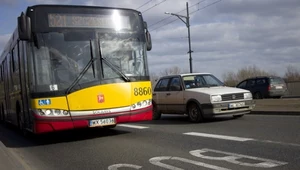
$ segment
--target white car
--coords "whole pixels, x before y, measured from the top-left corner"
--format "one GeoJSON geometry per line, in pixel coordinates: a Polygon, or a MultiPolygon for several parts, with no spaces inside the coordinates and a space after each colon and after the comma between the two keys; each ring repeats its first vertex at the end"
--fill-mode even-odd
{"type": "Polygon", "coordinates": [[[255,103],[250,92],[250,91],[238,88],[224,86],[222,82],[213,75],[209,73],[190,73],[188,74],[180,74],[161,77],[156,84],[153,93],[153,119],[155,120],[160,119],[162,113],[165,114],[187,114],[191,122],[200,122],[206,118],[222,116],[227,116],[240,117],[250,112],[255,107],[255,103]]]}

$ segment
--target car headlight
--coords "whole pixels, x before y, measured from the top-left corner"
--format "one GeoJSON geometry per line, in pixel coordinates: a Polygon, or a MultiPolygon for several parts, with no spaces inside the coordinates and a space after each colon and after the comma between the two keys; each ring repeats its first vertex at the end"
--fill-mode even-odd
{"type": "Polygon", "coordinates": [[[131,110],[135,110],[145,108],[152,105],[152,100],[151,99],[149,100],[145,100],[135,103],[131,106],[131,110]]]}
{"type": "Polygon", "coordinates": [[[244,93],[244,99],[252,99],[252,94],[250,93],[244,93]]]}
{"type": "Polygon", "coordinates": [[[65,110],[55,109],[37,109],[35,113],[36,113],[41,116],[69,116],[69,111],[65,110]]]}
{"type": "Polygon", "coordinates": [[[212,95],[211,98],[211,102],[221,102],[222,100],[222,99],[221,95],[212,95]]]}

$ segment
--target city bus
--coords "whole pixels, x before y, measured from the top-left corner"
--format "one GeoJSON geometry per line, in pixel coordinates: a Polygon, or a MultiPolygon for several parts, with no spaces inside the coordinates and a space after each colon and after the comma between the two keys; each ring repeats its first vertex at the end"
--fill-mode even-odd
{"type": "Polygon", "coordinates": [[[27,7],[26,11],[21,13],[17,20],[18,25],[12,34],[1,55],[0,60],[0,120],[6,123],[13,124],[25,133],[30,132],[34,134],[39,134],[80,128],[99,127],[113,128],[119,123],[146,121],[152,119],[152,92],[148,66],[147,54],[152,48],[151,36],[147,28],[147,24],[143,19],[141,12],[131,9],[94,6],[64,5],[35,5],[27,7]]]}

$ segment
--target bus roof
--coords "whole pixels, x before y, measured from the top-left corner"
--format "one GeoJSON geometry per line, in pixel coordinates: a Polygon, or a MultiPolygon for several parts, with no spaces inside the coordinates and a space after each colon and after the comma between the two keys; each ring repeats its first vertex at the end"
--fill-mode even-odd
{"type": "Polygon", "coordinates": [[[105,6],[98,6],[82,5],[70,5],[54,4],[36,4],[38,5],[29,6],[27,7],[27,11],[33,8],[33,9],[42,7],[46,7],[61,8],[89,8],[93,9],[94,7],[94,9],[98,8],[107,9],[116,9],[125,10],[129,10],[133,11],[138,12],[140,13],[141,12],[134,9],[126,8],[115,7],[105,6]]]}

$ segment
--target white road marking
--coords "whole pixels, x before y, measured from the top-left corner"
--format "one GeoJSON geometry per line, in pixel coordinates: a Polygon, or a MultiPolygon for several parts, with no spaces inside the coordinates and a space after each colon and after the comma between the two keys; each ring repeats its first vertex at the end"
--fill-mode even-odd
{"type": "Polygon", "coordinates": [[[284,162],[273,160],[262,158],[251,156],[233,153],[216,150],[204,148],[204,149],[190,151],[190,154],[199,158],[211,160],[225,161],[231,163],[243,166],[253,167],[260,168],[271,168],[287,164],[287,162],[284,162]],[[217,157],[211,156],[207,156],[202,154],[208,152],[212,152],[220,154],[223,154],[226,155],[222,157],[218,156],[217,157]],[[244,158],[249,159],[257,161],[261,161],[258,163],[252,163],[242,162],[242,160],[240,160],[244,158]]]}
{"type": "Polygon", "coordinates": [[[238,137],[232,136],[219,135],[213,134],[204,133],[192,132],[188,132],[186,133],[182,133],[186,135],[197,136],[210,138],[214,138],[227,140],[238,141],[243,142],[248,141],[252,141],[255,139],[249,138],[238,137]]]}
{"type": "Polygon", "coordinates": [[[118,170],[118,168],[122,168],[120,167],[126,168],[141,169],[142,167],[142,166],[131,164],[113,164],[115,165],[110,165],[108,168],[108,170],[118,170]]]}
{"type": "Polygon", "coordinates": [[[119,124],[116,126],[125,127],[139,129],[145,129],[150,127],[140,126],[136,125],[124,124],[119,124]]]}
{"type": "Polygon", "coordinates": [[[209,168],[207,169],[220,170],[231,170],[226,168],[225,168],[209,164],[197,161],[191,160],[185,158],[177,157],[165,156],[162,156],[158,157],[154,157],[149,160],[150,163],[157,166],[162,167],[166,169],[173,170],[185,170],[181,168],[180,168],[170,165],[163,163],[160,161],[167,160],[175,160],[180,161],[186,163],[188,163],[202,167],[209,168]]]}
{"type": "Polygon", "coordinates": [[[279,142],[275,141],[267,140],[258,140],[256,141],[267,143],[277,144],[282,145],[288,145],[298,147],[300,147],[300,144],[290,143],[279,142]]]}

